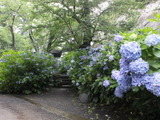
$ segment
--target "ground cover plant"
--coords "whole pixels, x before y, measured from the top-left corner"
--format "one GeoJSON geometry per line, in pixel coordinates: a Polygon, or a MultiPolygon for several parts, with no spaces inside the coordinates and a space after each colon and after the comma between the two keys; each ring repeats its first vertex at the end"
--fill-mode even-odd
{"type": "Polygon", "coordinates": [[[56,72],[56,68],[57,68],[55,59],[54,59],[52,55],[45,53],[39,54],[41,53],[34,53],[30,52],[18,51],[9,50],[9,51],[3,53],[0,59],[0,92],[3,93],[23,93],[27,94],[32,93],[39,93],[43,91],[43,90],[47,90],[50,86],[52,86],[56,85],[55,80],[54,82],[53,76],[56,72]]]}

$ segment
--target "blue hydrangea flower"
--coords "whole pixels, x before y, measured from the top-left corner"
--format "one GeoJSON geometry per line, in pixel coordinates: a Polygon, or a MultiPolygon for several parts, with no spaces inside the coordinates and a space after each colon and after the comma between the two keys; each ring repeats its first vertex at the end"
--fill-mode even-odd
{"type": "Polygon", "coordinates": [[[104,82],[103,80],[103,85],[104,87],[108,87],[110,84],[111,83],[107,80],[105,80],[104,82]]]}
{"type": "Polygon", "coordinates": [[[100,77],[101,74],[99,72],[96,76],[96,77],[100,77]]]}
{"type": "Polygon", "coordinates": [[[90,62],[89,66],[92,67],[95,63],[95,61],[90,61],[90,62]]]}
{"type": "Polygon", "coordinates": [[[114,56],[113,55],[109,55],[108,59],[109,57],[109,61],[113,61],[114,60],[114,56]]]}
{"type": "Polygon", "coordinates": [[[79,65],[82,65],[83,63],[84,62],[80,62],[79,65]]]}
{"type": "Polygon", "coordinates": [[[149,70],[149,66],[148,62],[145,61],[141,58],[138,59],[134,61],[129,64],[129,70],[134,73],[137,74],[144,74],[149,70]]]}
{"type": "Polygon", "coordinates": [[[88,58],[88,56],[82,55],[84,56],[79,56],[81,60],[89,59],[88,58]]]}
{"type": "Polygon", "coordinates": [[[152,80],[148,81],[145,85],[148,91],[149,91],[158,97],[160,96],[160,73],[154,73],[152,77],[152,80]]]}
{"type": "Polygon", "coordinates": [[[77,83],[76,82],[76,86],[79,86],[81,84],[77,83]]]}
{"type": "Polygon", "coordinates": [[[118,34],[116,36],[115,34],[114,41],[119,42],[120,42],[124,37],[118,34]]]}
{"type": "Polygon", "coordinates": [[[0,61],[4,63],[7,62],[7,61],[0,59],[0,61]]]}
{"type": "Polygon", "coordinates": [[[108,66],[104,66],[103,69],[103,70],[107,70],[108,68],[108,66]]]}
{"type": "Polygon", "coordinates": [[[123,97],[123,91],[118,87],[117,86],[114,92],[115,96],[121,98],[123,97]]]}
{"type": "Polygon", "coordinates": [[[116,80],[120,79],[120,71],[116,70],[113,70],[111,76],[112,79],[116,80]]]}
{"type": "Polygon", "coordinates": [[[97,61],[97,57],[94,57],[93,55],[92,59],[93,61],[97,61]]]}
{"type": "Polygon", "coordinates": [[[121,45],[120,49],[120,53],[122,57],[123,57],[128,61],[136,60],[136,59],[140,58],[141,54],[141,50],[140,46],[137,42],[133,41],[131,42],[129,42],[125,44],[121,45]]]}
{"type": "Polygon", "coordinates": [[[71,59],[71,63],[74,63],[76,61],[72,60],[71,59]]]}
{"type": "Polygon", "coordinates": [[[146,45],[151,46],[158,45],[160,42],[160,36],[155,34],[150,34],[152,35],[148,35],[145,40],[144,43],[145,41],[146,45]]]}
{"type": "Polygon", "coordinates": [[[118,84],[118,86],[124,93],[128,91],[129,89],[130,91],[131,85],[131,77],[127,75],[120,75],[119,79],[117,80],[118,84]]]}
{"type": "Polygon", "coordinates": [[[129,63],[126,59],[122,57],[119,62],[120,68],[120,73],[123,74],[128,74],[129,70],[129,63]]]}
{"type": "Polygon", "coordinates": [[[132,86],[139,86],[144,85],[148,82],[146,81],[150,81],[151,80],[151,76],[147,74],[142,74],[144,75],[138,74],[133,74],[131,75],[132,81],[132,86]]]}

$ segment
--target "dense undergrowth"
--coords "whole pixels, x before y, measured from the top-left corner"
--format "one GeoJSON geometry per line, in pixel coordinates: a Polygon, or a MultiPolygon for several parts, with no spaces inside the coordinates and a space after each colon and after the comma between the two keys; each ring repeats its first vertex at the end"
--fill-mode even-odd
{"type": "Polygon", "coordinates": [[[3,53],[0,59],[0,92],[3,93],[23,93],[27,94],[32,93],[40,93],[45,90],[52,86],[54,86],[58,83],[55,82],[53,77],[56,72],[57,68],[57,63],[55,59],[51,55],[43,53],[43,54],[28,52],[20,51],[16,51],[10,50],[8,51],[3,53]]]}

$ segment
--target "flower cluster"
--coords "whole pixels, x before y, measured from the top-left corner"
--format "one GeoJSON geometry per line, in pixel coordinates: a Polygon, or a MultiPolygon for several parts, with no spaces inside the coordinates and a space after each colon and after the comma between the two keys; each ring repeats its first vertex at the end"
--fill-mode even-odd
{"type": "Polygon", "coordinates": [[[149,70],[149,66],[148,62],[146,62],[141,58],[138,59],[134,61],[129,64],[129,70],[132,72],[136,74],[144,74],[149,70]]]}
{"type": "Polygon", "coordinates": [[[111,83],[107,80],[105,80],[104,82],[103,80],[103,85],[104,87],[108,87],[110,84],[111,83]]]}
{"type": "Polygon", "coordinates": [[[118,34],[116,34],[114,38],[114,41],[119,42],[120,42],[124,37],[118,34]]]}
{"type": "Polygon", "coordinates": [[[146,83],[145,85],[148,91],[152,92],[153,94],[159,97],[160,95],[160,73],[154,73],[152,77],[151,75],[150,78],[146,83]]]}
{"type": "Polygon", "coordinates": [[[160,36],[155,34],[150,34],[152,35],[148,35],[145,40],[146,45],[151,46],[158,45],[160,42],[160,36]]]}
{"type": "Polygon", "coordinates": [[[120,48],[120,52],[121,56],[125,58],[125,59],[129,61],[138,59],[139,57],[140,59],[141,54],[141,50],[140,46],[137,42],[133,41],[128,43],[127,43],[121,46],[120,48]]]}
{"type": "Polygon", "coordinates": [[[138,86],[145,85],[149,78],[150,78],[147,72],[149,69],[149,64],[141,58],[141,50],[140,46],[137,42],[133,41],[134,42],[130,42],[121,46],[120,51],[120,53],[122,57],[119,62],[120,66],[120,71],[112,71],[112,73],[111,77],[117,81],[118,85],[116,89],[115,90],[115,95],[118,97],[123,97],[123,93],[125,93],[133,86],[138,86]]]}

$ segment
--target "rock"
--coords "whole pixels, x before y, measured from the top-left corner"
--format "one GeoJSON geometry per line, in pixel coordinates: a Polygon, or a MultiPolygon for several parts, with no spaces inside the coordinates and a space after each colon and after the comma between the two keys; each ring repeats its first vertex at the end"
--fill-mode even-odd
{"type": "Polygon", "coordinates": [[[153,13],[157,13],[160,14],[160,1],[156,1],[158,2],[154,2],[147,5],[144,9],[140,11],[141,13],[141,14],[137,22],[139,28],[151,27],[155,29],[159,29],[158,28],[160,25],[160,23],[156,22],[151,22],[147,19],[151,19],[155,18],[153,13]]]}
{"type": "Polygon", "coordinates": [[[79,100],[83,103],[85,103],[89,102],[89,95],[86,93],[81,93],[79,96],[79,100]]]}

